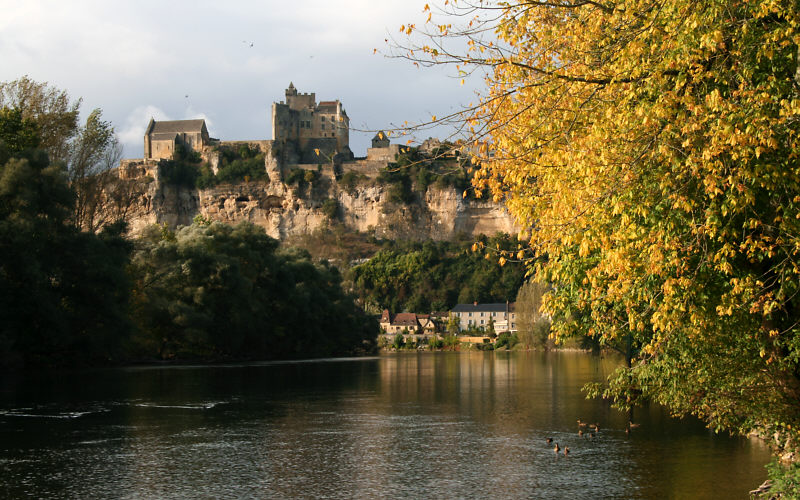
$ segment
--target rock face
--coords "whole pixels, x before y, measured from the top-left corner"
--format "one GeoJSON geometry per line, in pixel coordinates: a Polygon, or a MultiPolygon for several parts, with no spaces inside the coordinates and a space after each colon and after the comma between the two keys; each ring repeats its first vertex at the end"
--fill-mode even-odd
{"type": "Polygon", "coordinates": [[[512,233],[517,231],[512,218],[503,206],[489,202],[464,199],[454,188],[441,189],[431,186],[412,203],[400,204],[389,201],[388,188],[368,179],[349,191],[340,187],[331,175],[323,175],[311,185],[290,186],[280,181],[282,175],[274,159],[268,157],[266,167],[270,181],[244,182],[233,185],[223,185],[203,190],[167,185],[161,182],[161,175],[155,175],[132,211],[133,215],[129,221],[132,232],[136,235],[151,224],[166,224],[171,227],[191,224],[195,216],[201,215],[208,219],[232,224],[246,220],[263,227],[270,236],[280,239],[310,233],[329,224],[331,207],[338,206],[334,218],[355,231],[371,233],[380,237],[423,240],[429,239],[447,240],[461,233],[473,235],[503,232],[512,233]]]}

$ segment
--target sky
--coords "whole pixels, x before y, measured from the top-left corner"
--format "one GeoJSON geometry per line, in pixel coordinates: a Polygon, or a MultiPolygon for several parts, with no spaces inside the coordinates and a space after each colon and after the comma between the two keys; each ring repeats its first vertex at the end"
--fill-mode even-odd
{"type": "MultiPolygon", "coordinates": [[[[173,1],[0,0],[0,81],[12,81],[24,75],[66,91],[73,99],[82,98],[82,116],[99,107],[105,120],[111,121],[124,147],[124,158],[142,158],[144,129],[151,117],[160,120],[205,118],[212,137],[224,140],[271,139],[270,104],[284,99],[284,91],[292,81],[299,92],[316,92],[317,101],[340,99],[350,119],[352,129],[362,129],[368,132],[351,131],[350,145],[356,156],[363,156],[375,131],[402,124],[428,120],[433,115],[442,116],[474,101],[478,80],[461,85],[454,68],[419,68],[407,61],[382,55],[390,50],[384,39],[399,35],[399,27],[410,22],[424,24],[424,1],[410,0],[173,1]]],[[[414,138],[419,141],[431,136],[445,138],[447,130],[423,132],[414,138]]],[[[406,138],[392,140],[405,145],[406,138]]]]}

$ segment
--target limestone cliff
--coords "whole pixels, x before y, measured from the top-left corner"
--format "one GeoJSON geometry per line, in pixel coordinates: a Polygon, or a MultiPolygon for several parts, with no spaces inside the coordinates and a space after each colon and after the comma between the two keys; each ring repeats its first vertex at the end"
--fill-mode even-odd
{"type": "Polygon", "coordinates": [[[133,209],[129,221],[132,232],[136,235],[149,225],[166,223],[171,227],[190,224],[196,215],[201,215],[211,220],[234,224],[244,219],[265,228],[268,234],[279,239],[311,233],[331,221],[322,208],[326,200],[336,200],[338,207],[335,219],[354,231],[371,233],[380,237],[424,240],[428,239],[445,240],[462,233],[473,235],[516,231],[512,218],[503,206],[489,202],[465,199],[453,188],[442,189],[431,186],[412,203],[400,204],[389,201],[388,187],[367,179],[349,190],[340,187],[330,174],[320,176],[313,184],[304,186],[288,185],[279,180],[284,177],[276,161],[269,156],[265,167],[271,180],[221,185],[208,189],[177,187],[163,183],[157,167],[149,169],[150,177],[141,177],[143,182],[149,182],[133,209]]]}

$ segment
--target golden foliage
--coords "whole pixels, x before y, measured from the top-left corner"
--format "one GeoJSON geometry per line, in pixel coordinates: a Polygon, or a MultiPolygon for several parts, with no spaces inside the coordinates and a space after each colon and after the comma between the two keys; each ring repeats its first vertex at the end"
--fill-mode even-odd
{"type": "Polygon", "coordinates": [[[796,2],[787,0],[739,1],[642,0],[537,2],[518,0],[500,3],[460,4],[464,27],[441,24],[430,34],[431,44],[417,48],[434,62],[456,63],[460,71],[470,65],[490,68],[482,101],[465,120],[483,149],[475,190],[488,189],[496,200],[503,200],[524,230],[519,234],[532,251],[503,256],[536,262],[537,279],[556,285],[543,304],[555,320],[555,335],[589,334],[609,345],[622,343],[639,364],[618,381],[618,390],[641,389],[679,413],[694,412],[717,426],[746,430],[759,427],[774,429],[774,422],[800,422],[796,402],[800,396],[798,311],[800,286],[800,75],[800,18],[796,2]],[[464,54],[444,50],[447,35],[466,39],[464,54]],[[772,413],[759,414],[753,409],[770,407],[772,413]]]}

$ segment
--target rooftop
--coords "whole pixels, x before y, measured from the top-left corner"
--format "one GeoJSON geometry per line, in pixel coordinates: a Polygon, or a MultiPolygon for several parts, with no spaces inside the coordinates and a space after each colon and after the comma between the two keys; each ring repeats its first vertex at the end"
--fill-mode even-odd
{"type": "Polygon", "coordinates": [[[150,133],[157,134],[189,132],[201,132],[205,124],[205,119],[192,119],[190,120],[155,121],[154,122],[153,127],[150,133]]]}

